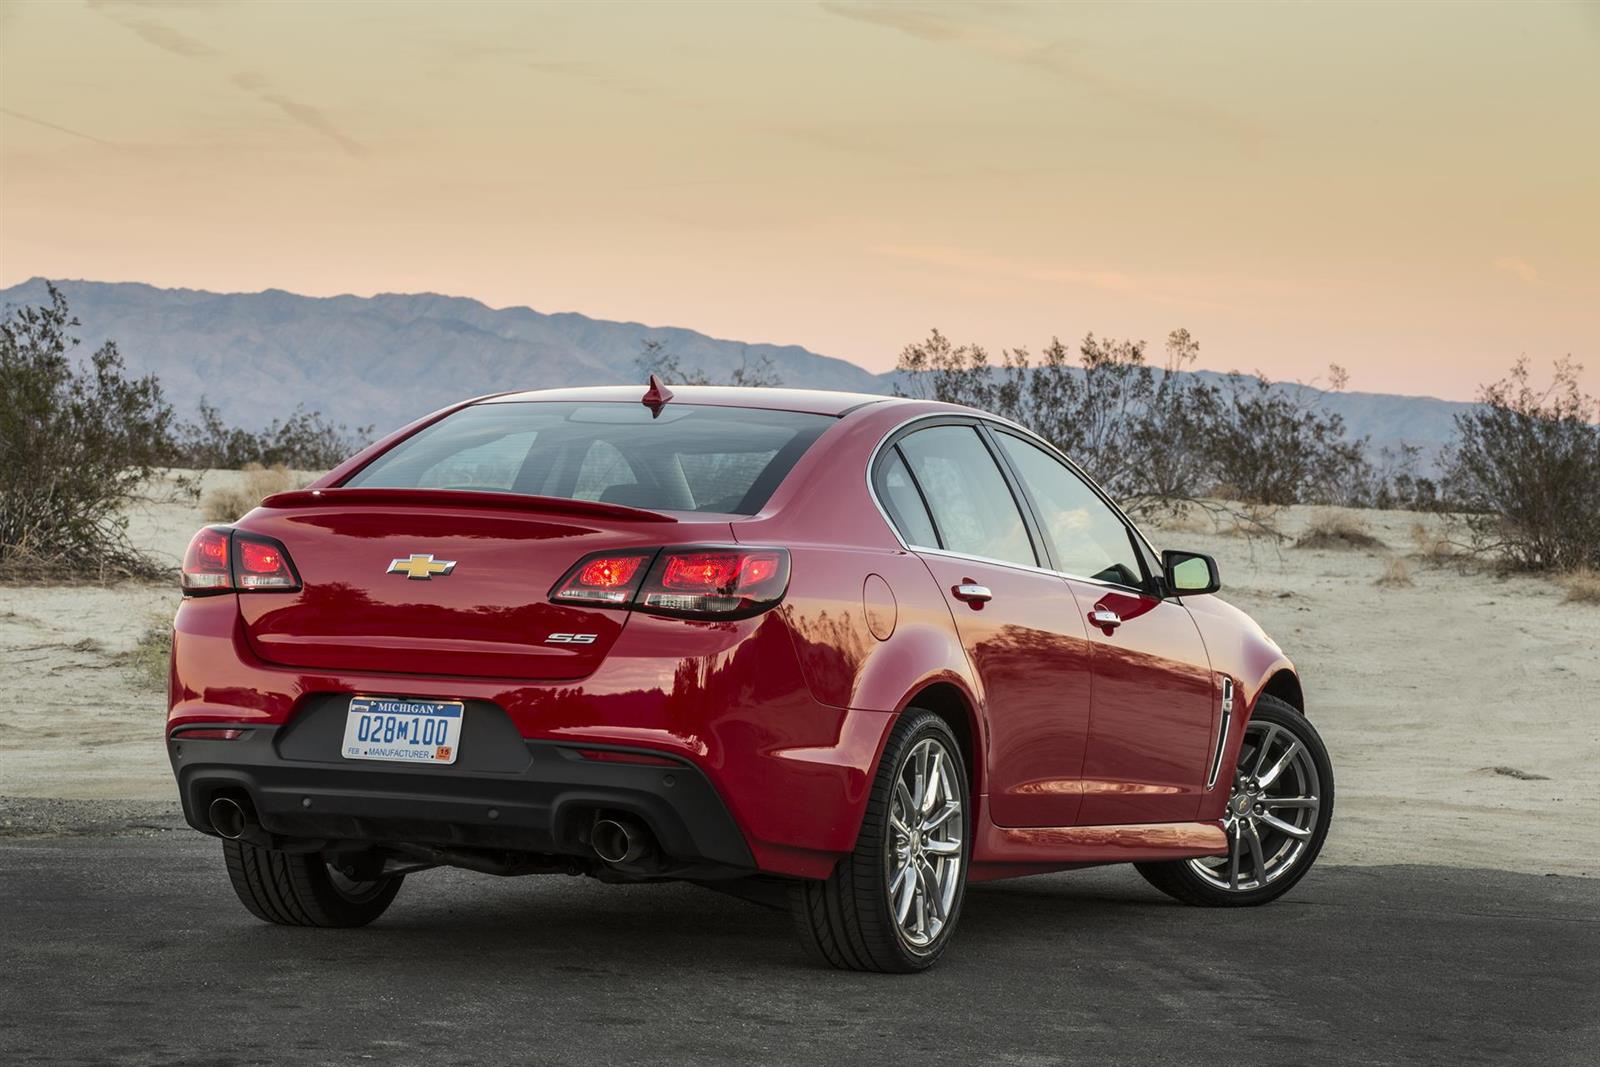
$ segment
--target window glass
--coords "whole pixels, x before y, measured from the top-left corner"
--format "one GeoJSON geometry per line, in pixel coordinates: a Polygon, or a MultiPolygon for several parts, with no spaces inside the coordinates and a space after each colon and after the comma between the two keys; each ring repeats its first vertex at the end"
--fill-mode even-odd
{"type": "Polygon", "coordinates": [[[939,548],[938,538],[918,490],[912,481],[899,451],[892,448],[880,463],[876,477],[877,493],[906,544],[918,547],[939,548]]]}
{"type": "Polygon", "coordinates": [[[598,501],[654,510],[752,514],[759,510],[806,449],[834,420],[827,416],[774,410],[668,404],[657,416],[640,403],[486,402],[459,410],[397,444],[345,482],[347,486],[500,491],[598,501]]]}
{"type": "Polygon", "coordinates": [[[588,446],[578,470],[576,483],[571,494],[574,499],[602,501],[606,493],[615,487],[637,485],[637,480],[630,466],[620,450],[607,440],[596,440],[588,446]]]}
{"type": "Polygon", "coordinates": [[[432,487],[465,490],[509,491],[514,484],[537,434],[533,429],[523,432],[507,433],[444,455],[421,472],[420,477],[432,487]]]}
{"type": "Polygon", "coordinates": [[[1037,562],[1025,522],[1000,471],[974,426],[940,426],[912,433],[899,445],[927,501],[945,549],[953,552],[1036,566],[1037,562]]]}
{"type": "Polygon", "coordinates": [[[1142,571],[1125,525],[1113,510],[1072,470],[1041,448],[1016,436],[1001,432],[994,435],[1018,471],[1041,512],[1039,518],[1050,541],[1057,567],[1066,573],[1131,586],[1142,585],[1142,571]]]}

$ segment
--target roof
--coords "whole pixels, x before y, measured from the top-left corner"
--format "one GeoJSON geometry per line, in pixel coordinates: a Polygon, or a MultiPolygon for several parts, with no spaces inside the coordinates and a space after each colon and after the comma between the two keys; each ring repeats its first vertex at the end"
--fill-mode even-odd
{"type": "MultiPolygon", "coordinates": [[[[672,397],[671,403],[794,411],[831,416],[838,416],[860,406],[895,401],[894,397],[875,394],[803,389],[675,385],[670,386],[672,397]]],[[[616,402],[641,403],[647,387],[641,385],[579,387],[506,393],[486,399],[481,403],[544,402],[616,402]]]]}

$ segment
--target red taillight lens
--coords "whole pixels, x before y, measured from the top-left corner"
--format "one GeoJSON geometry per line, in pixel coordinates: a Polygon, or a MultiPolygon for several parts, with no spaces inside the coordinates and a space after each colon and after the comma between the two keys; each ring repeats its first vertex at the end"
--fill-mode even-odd
{"type": "Polygon", "coordinates": [[[551,591],[553,601],[635,609],[654,614],[710,619],[739,618],[767,610],[782,600],[789,581],[789,555],[785,549],[711,546],[696,546],[680,548],[646,549],[596,553],[580,560],[551,591]]]}
{"type": "Polygon", "coordinates": [[[199,531],[190,542],[185,554],[181,575],[182,588],[187,592],[226,591],[232,588],[229,565],[231,532],[227,528],[208,527],[199,531]]]}
{"type": "Polygon", "coordinates": [[[551,591],[552,600],[589,604],[597,606],[626,606],[632,601],[648,563],[656,553],[655,549],[599,553],[581,559],[551,591]]]}
{"type": "Polygon", "coordinates": [[[235,533],[236,560],[235,564],[237,584],[240,591],[273,590],[285,590],[298,588],[299,582],[291,567],[285,550],[277,542],[241,533],[235,533]]]}
{"type": "Polygon", "coordinates": [[[195,535],[186,552],[181,574],[182,588],[189,595],[224,592],[291,591],[301,588],[299,579],[283,546],[274,540],[221,527],[207,527],[195,535]]]}
{"type": "Polygon", "coordinates": [[[691,617],[724,618],[755,614],[780,602],[786,590],[789,576],[789,555],[784,549],[698,548],[687,550],[665,549],[639,594],[637,606],[650,612],[691,617]]]}

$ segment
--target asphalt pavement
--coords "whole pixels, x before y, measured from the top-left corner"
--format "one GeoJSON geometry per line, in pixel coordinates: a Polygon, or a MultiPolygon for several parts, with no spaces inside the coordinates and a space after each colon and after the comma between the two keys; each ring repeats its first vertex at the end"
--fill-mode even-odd
{"type": "Polygon", "coordinates": [[[0,1063],[191,1064],[807,1063],[1187,1064],[1600,1063],[1600,881],[1430,867],[1316,868],[1287,899],[1263,908],[1223,911],[1183,908],[1149,889],[1131,868],[1108,868],[972,887],[953,949],[935,971],[917,976],[852,975],[815,966],[791,938],[788,915],[687,885],[614,887],[561,875],[504,879],[445,870],[412,875],[385,919],[357,932],[280,929],[257,923],[234,900],[216,843],[182,831],[140,836],[0,840],[0,1063]]]}

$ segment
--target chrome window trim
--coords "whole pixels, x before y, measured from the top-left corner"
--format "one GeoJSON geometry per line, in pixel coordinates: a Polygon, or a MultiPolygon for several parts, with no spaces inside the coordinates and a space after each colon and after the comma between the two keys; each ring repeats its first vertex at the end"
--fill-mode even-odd
{"type": "MultiPolygon", "coordinates": [[[[959,411],[925,413],[904,420],[887,431],[875,445],[865,469],[866,488],[883,521],[903,550],[999,566],[1021,571],[1071,579],[1114,590],[1130,592],[1149,597],[1155,596],[1145,589],[1063,571],[941,549],[912,545],[905,541],[876,493],[873,477],[879,458],[888,443],[917,422],[945,419],[956,419],[974,422],[987,422],[1014,432],[1037,444],[1062,462],[1088,485],[1098,498],[1108,505],[1124,524],[1154,556],[1159,557],[1150,546],[1147,538],[1093,480],[1065,455],[1034,432],[1009,420],[974,410],[971,414],[959,411]]],[[[937,519],[929,515],[937,528],[937,519]]]]}

